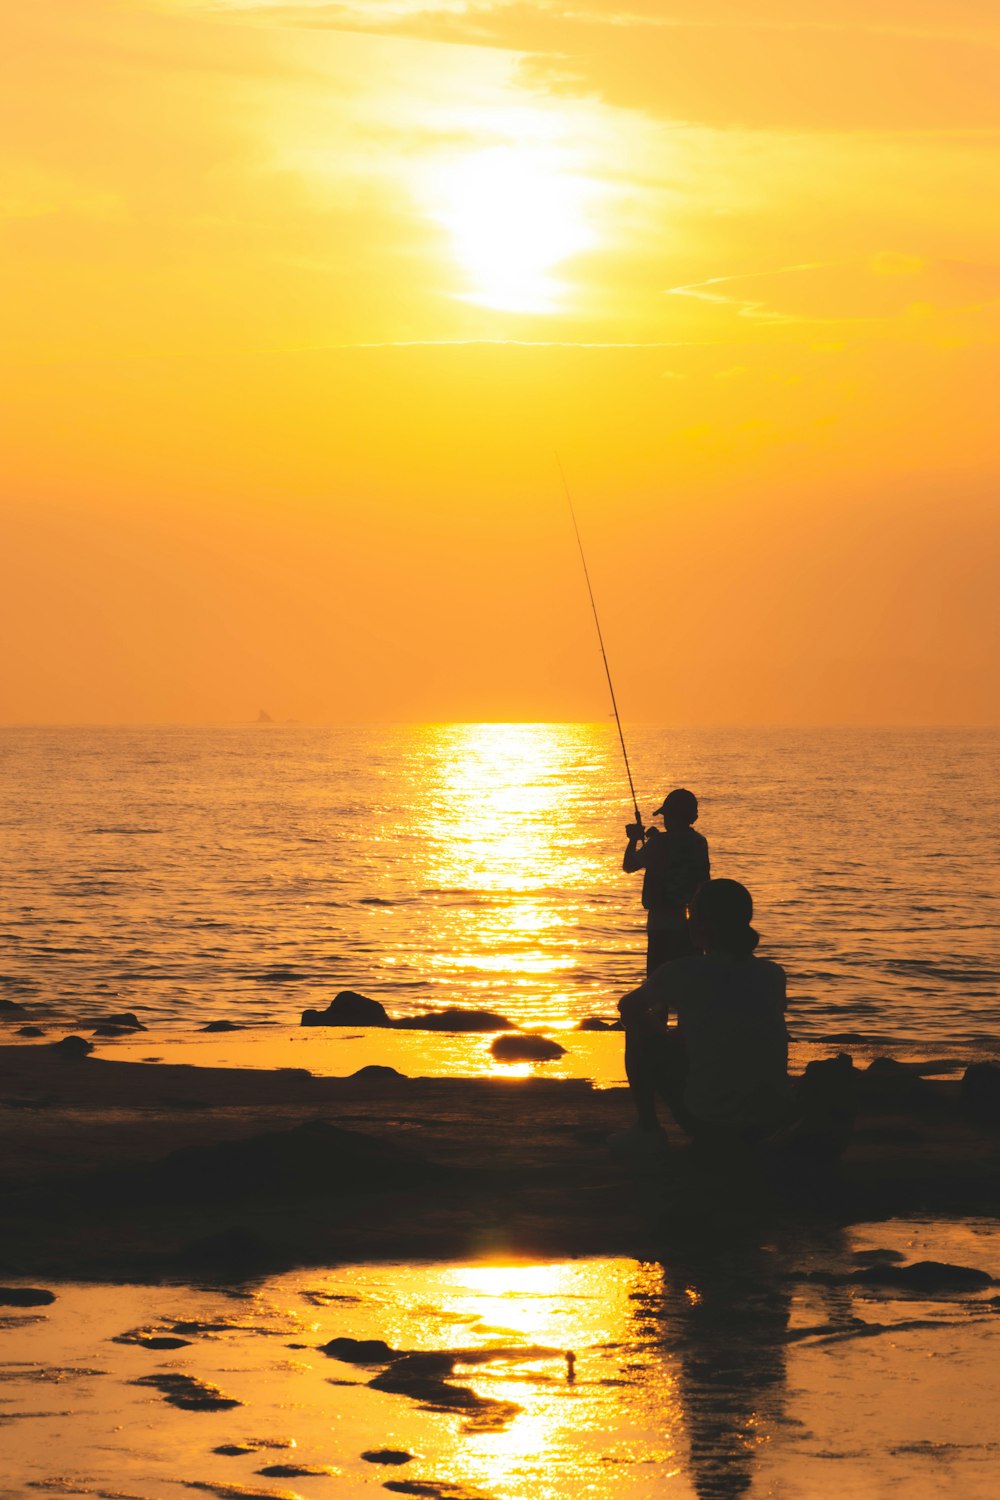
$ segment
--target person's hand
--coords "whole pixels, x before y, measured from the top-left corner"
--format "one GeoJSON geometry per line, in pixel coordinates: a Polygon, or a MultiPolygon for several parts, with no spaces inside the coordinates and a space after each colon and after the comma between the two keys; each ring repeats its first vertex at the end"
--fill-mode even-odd
{"type": "Polygon", "coordinates": [[[642,825],[638,823],[631,823],[626,825],[626,832],[629,839],[633,841],[639,840],[644,837],[644,831],[642,825]]]}

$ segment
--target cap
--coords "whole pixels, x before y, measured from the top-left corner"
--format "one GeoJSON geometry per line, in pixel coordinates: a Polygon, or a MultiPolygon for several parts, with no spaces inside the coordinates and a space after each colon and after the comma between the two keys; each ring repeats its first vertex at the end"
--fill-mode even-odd
{"type": "Polygon", "coordinates": [[[684,788],[676,788],[667,795],[661,805],[653,812],[652,817],[674,813],[692,823],[698,818],[698,803],[695,794],[684,788]]]}

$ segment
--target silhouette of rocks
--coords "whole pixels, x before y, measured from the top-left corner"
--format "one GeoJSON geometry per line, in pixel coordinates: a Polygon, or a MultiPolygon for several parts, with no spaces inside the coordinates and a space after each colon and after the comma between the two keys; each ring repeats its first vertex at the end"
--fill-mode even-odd
{"type": "Polygon", "coordinates": [[[578,1030],[582,1032],[611,1031],[623,1029],[621,1021],[607,1021],[597,1017],[588,1017],[579,1023],[578,1030]]]}
{"type": "Polygon", "coordinates": [[[440,1032],[473,1033],[515,1030],[514,1023],[500,1014],[486,1010],[466,1010],[458,1008],[449,1008],[441,1011],[398,1019],[391,1023],[398,1029],[440,1032]]]}
{"type": "Polygon", "coordinates": [[[40,1037],[46,1034],[43,1029],[34,1025],[27,1025],[17,1028],[15,1035],[30,1037],[40,1037]]]}
{"type": "MultiPolygon", "coordinates": [[[[448,1378],[453,1372],[460,1352],[410,1352],[394,1359],[388,1368],[368,1383],[371,1388],[408,1397],[431,1409],[465,1412],[471,1425],[478,1430],[502,1430],[522,1410],[517,1404],[480,1396],[470,1388],[451,1384],[448,1378]]],[[[494,1351],[486,1351],[486,1357],[492,1357],[494,1351]]],[[[464,1359],[467,1351],[462,1351],[460,1356],[464,1359]]]]}
{"type": "Polygon", "coordinates": [[[0,1014],[27,1014],[27,1008],[20,1003],[4,998],[0,998],[0,1014]]]}
{"type": "Polygon", "coordinates": [[[102,1023],[94,1028],[92,1035],[102,1037],[115,1037],[132,1034],[132,1028],[108,1023],[102,1023]]]}
{"type": "Polygon", "coordinates": [[[96,1018],[102,1024],[109,1024],[140,1031],[148,1030],[133,1012],[122,1012],[96,1018]]]}
{"type": "Polygon", "coordinates": [[[277,1492],[273,1489],[258,1489],[239,1484],[232,1485],[217,1481],[183,1480],[184,1486],[189,1489],[209,1494],[217,1500],[283,1500],[291,1500],[291,1494],[287,1491],[277,1492]]]}
{"type": "Polygon", "coordinates": [[[54,1043],[50,1044],[51,1050],[62,1056],[72,1059],[85,1057],[94,1050],[94,1044],[79,1035],[71,1034],[54,1043]]]}
{"type": "Polygon", "coordinates": [[[198,1029],[206,1033],[221,1033],[237,1031],[245,1028],[244,1027],[227,1019],[221,1019],[212,1021],[198,1029]]]}
{"type": "Polygon", "coordinates": [[[498,1036],[490,1046],[491,1054],[499,1061],[549,1061],[564,1055],[566,1049],[553,1040],[539,1035],[519,1034],[498,1036]]]}
{"type": "Polygon", "coordinates": [[[962,1077],[960,1097],[963,1107],[976,1122],[983,1125],[1000,1124],[1000,1064],[991,1060],[970,1064],[962,1077]]]}
{"type": "Polygon", "coordinates": [[[323,1012],[310,1008],[302,1013],[301,1026],[347,1026],[388,1027],[393,1024],[381,1002],[349,990],[338,993],[323,1012]]]}
{"type": "Polygon", "coordinates": [[[934,1261],[921,1261],[907,1265],[881,1263],[864,1267],[850,1274],[847,1280],[861,1285],[930,1293],[974,1291],[993,1284],[993,1278],[987,1273],[977,1269],[934,1261]]]}
{"type": "Polygon", "coordinates": [[[890,1057],[876,1057],[863,1072],[859,1080],[863,1097],[867,1103],[919,1108],[930,1099],[931,1095],[927,1084],[915,1068],[890,1057]]]}
{"type": "Polygon", "coordinates": [[[167,1351],[190,1346],[191,1340],[172,1335],[163,1335],[151,1333],[147,1330],[138,1329],[116,1336],[112,1342],[135,1346],[157,1351],[167,1351]]]}
{"type": "Polygon", "coordinates": [[[338,1471],[328,1466],[317,1466],[286,1464],[273,1464],[259,1469],[255,1472],[263,1476],[273,1478],[326,1477],[336,1474],[338,1471]]]}
{"type": "Polygon", "coordinates": [[[363,1460],[373,1464],[392,1466],[399,1466],[413,1461],[413,1455],[403,1450],[385,1449],[378,1450],[366,1450],[359,1455],[363,1460]]]}
{"type": "Polygon", "coordinates": [[[131,1382],[133,1385],[150,1387],[159,1391],[168,1403],[182,1410],[207,1411],[230,1409],[243,1405],[239,1400],[226,1397],[217,1387],[188,1375],[170,1372],[142,1376],[131,1382]]]}
{"type": "Polygon", "coordinates": [[[375,1027],[438,1032],[473,1033],[514,1030],[514,1025],[508,1018],[488,1010],[454,1008],[402,1018],[391,1018],[382,1003],[351,991],[342,991],[332,1000],[325,1011],[307,1009],[302,1013],[301,1026],[324,1026],[375,1027]]]}
{"type": "Polygon", "coordinates": [[[864,1043],[866,1039],[863,1034],[852,1031],[827,1033],[817,1038],[821,1043],[838,1044],[852,1043],[853,1044],[864,1043]]]}
{"type": "Polygon", "coordinates": [[[358,1340],[347,1337],[337,1337],[318,1347],[319,1351],[330,1357],[345,1363],[365,1365],[385,1364],[397,1357],[398,1353],[382,1340],[358,1340]]]}
{"type": "Polygon", "coordinates": [[[482,1492],[445,1481],[422,1481],[390,1480],[383,1482],[383,1488],[392,1492],[424,1497],[428,1500],[487,1500],[482,1492]]]}
{"type": "Polygon", "coordinates": [[[224,1456],[243,1456],[268,1450],[278,1450],[287,1449],[295,1445],[291,1440],[283,1439],[248,1439],[243,1442],[219,1445],[211,1450],[215,1453],[224,1456]]]}
{"type": "Polygon", "coordinates": [[[406,1079],[407,1075],[388,1065],[370,1064],[364,1066],[349,1076],[355,1079],[367,1080],[390,1079],[406,1079]]]}
{"type": "Polygon", "coordinates": [[[50,1305],[56,1300],[55,1294],[46,1289],[23,1287],[0,1287],[0,1306],[33,1307],[50,1305]]]}

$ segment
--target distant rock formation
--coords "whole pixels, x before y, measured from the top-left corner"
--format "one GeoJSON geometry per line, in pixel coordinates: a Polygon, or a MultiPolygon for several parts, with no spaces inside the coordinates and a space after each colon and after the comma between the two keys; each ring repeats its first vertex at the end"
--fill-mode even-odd
{"type": "Polygon", "coordinates": [[[262,724],[269,724],[274,723],[274,719],[272,717],[264,708],[260,708],[257,717],[256,722],[262,724]]]}

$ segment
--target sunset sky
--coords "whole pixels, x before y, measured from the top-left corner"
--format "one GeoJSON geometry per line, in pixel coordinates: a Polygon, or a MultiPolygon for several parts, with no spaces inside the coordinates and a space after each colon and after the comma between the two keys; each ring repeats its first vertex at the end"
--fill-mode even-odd
{"type": "Polygon", "coordinates": [[[997,723],[1000,700],[997,344],[1000,337],[1000,13],[992,0],[308,0],[24,0],[0,21],[0,421],[4,431],[1,722],[240,721],[259,710],[298,720],[603,719],[608,700],[556,455],[572,489],[624,718],[669,723],[997,723]]]}

